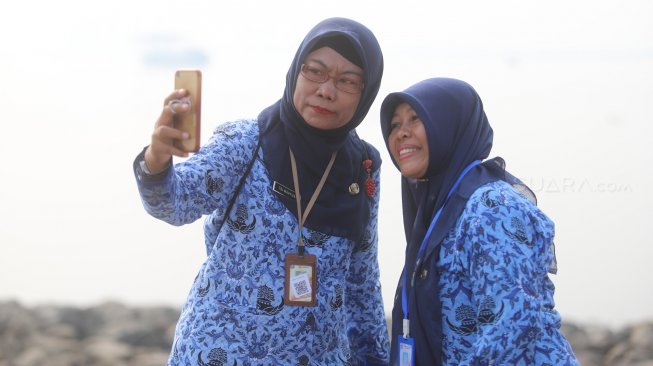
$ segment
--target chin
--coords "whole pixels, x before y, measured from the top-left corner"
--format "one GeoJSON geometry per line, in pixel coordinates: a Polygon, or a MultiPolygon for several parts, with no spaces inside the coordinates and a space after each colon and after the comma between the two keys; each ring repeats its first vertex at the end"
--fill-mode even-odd
{"type": "Polygon", "coordinates": [[[322,130],[330,130],[338,128],[342,126],[344,126],[344,124],[339,124],[327,121],[315,121],[307,120],[307,124],[308,124],[313,127],[322,130]]]}
{"type": "Polygon", "coordinates": [[[420,174],[414,170],[410,169],[405,169],[407,170],[401,170],[401,174],[405,177],[412,179],[418,179],[422,178],[422,174],[420,174]]]}

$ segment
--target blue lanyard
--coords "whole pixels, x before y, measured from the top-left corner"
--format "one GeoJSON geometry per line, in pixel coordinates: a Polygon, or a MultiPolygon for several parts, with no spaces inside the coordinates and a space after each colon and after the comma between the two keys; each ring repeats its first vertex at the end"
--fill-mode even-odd
{"type": "MultiPolygon", "coordinates": [[[[466,167],[459,176],[447,195],[445,202],[435,215],[421,244],[417,256],[415,270],[416,270],[420,263],[422,254],[426,247],[427,242],[444,207],[447,203],[450,197],[457,188],[464,177],[473,167],[481,163],[481,160],[476,160],[466,167]]],[[[407,274],[405,273],[406,267],[404,265],[404,284],[402,287],[402,309],[404,318],[403,319],[403,334],[404,338],[409,338],[408,313],[408,299],[406,290],[407,286],[407,274]]],[[[413,272],[412,276],[414,276],[413,272]]]]}

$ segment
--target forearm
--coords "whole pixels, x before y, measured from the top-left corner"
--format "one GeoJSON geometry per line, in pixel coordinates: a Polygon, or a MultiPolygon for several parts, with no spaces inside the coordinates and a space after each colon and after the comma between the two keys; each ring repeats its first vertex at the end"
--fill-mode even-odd
{"type": "MultiPolygon", "coordinates": [[[[226,206],[240,180],[253,160],[258,134],[258,128],[255,121],[237,121],[219,125],[207,144],[189,158],[154,175],[143,174],[140,164],[134,163],[134,170],[142,200],[147,211],[154,216],[175,225],[179,225],[192,222],[204,215],[226,206]],[[241,137],[234,140],[235,134],[241,137]]],[[[138,156],[144,161],[145,150],[138,156]]]]}
{"type": "Polygon", "coordinates": [[[201,216],[197,211],[189,209],[187,202],[182,197],[189,197],[189,191],[183,192],[183,185],[174,166],[170,165],[153,175],[144,158],[146,149],[134,160],[133,168],[142,203],[147,212],[154,217],[173,225],[181,225],[192,222],[201,216]]]}

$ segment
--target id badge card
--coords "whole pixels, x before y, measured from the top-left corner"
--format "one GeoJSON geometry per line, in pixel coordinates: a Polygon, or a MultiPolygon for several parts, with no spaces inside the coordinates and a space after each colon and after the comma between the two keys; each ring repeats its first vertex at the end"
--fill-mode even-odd
{"type": "Polygon", "coordinates": [[[285,289],[284,304],[295,306],[315,306],[316,302],[316,259],[315,255],[305,254],[301,257],[297,254],[293,253],[286,254],[285,265],[285,289]]]}
{"type": "Polygon", "coordinates": [[[409,337],[410,338],[404,338],[403,336],[399,336],[398,341],[398,348],[399,346],[398,355],[398,361],[399,366],[414,366],[414,339],[409,337]]]}

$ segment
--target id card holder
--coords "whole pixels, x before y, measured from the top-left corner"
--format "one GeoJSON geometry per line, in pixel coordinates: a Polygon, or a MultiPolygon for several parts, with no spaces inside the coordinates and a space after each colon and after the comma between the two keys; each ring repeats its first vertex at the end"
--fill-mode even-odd
{"type": "Polygon", "coordinates": [[[294,253],[287,253],[285,260],[285,289],[284,304],[294,306],[315,306],[316,302],[316,293],[317,287],[316,274],[316,259],[315,255],[307,254],[300,256],[294,253]]]}
{"type": "Polygon", "coordinates": [[[398,348],[399,346],[398,355],[398,361],[399,366],[410,366],[414,365],[414,339],[410,337],[405,339],[403,336],[399,336],[398,341],[398,348]]]}

